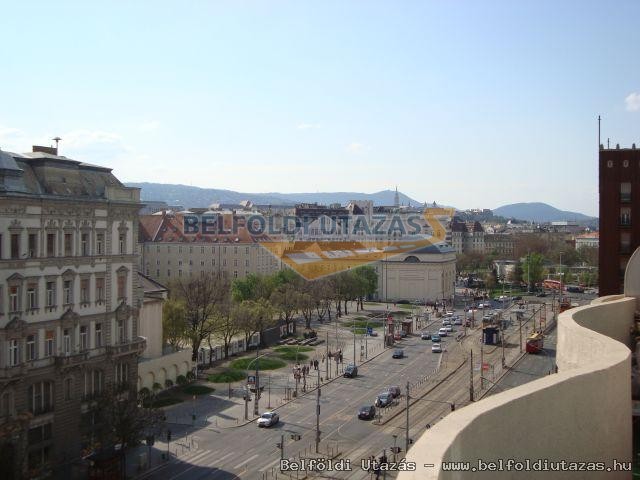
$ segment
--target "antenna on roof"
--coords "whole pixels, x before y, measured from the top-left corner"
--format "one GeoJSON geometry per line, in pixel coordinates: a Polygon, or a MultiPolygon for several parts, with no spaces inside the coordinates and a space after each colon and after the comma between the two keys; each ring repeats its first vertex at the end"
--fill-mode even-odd
{"type": "Polygon", "coordinates": [[[59,141],[62,140],[60,137],[57,136],[52,139],[56,143],[55,147],[56,151],[56,156],[58,153],[58,149],[59,141]]]}
{"type": "Polygon", "coordinates": [[[601,141],[601,117],[599,114],[598,119],[598,148],[599,150],[602,146],[601,141]]]}

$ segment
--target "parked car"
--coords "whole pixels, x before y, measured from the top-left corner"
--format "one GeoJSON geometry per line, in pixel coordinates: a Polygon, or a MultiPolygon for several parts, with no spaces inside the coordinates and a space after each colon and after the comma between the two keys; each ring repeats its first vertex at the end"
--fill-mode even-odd
{"type": "Polygon", "coordinates": [[[399,397],[401,395],[401,391],[399,386],[389,386],[385,388],[385,390],[381,393],[389,393],[395,398],[399,397]]]}
{"type": "Polygon", "coordinates": [[[431,339],[431,334],[428,332],[422,332],[421,335],[421,339],[423,340],[427,340],[431,339]]]}
{"type": "Polygon", "coordinates": [[[344,372],[343,376],[348,378],[352,378],[357,376],[358,374],[358,370],[356,365],[352,364],[348,364],[345,369],[344,372]]]}
{"type": "Polygon", "coordinates": [[[278,413],[274,412],[265,412],[258,418],[257,423],[258,427],[269,427],[274,425],[279,422],[279,417],[278,413]]]}
{"type": "Polygon", "coordinates": [[[389,392],[384,392],[379,394],[376,398],[374,405],[379,408],[387,407],[388,406],[392,403],[394,398],[392,394],[389,392]]]}
{"type": "Polygon", "coordinates": [[[455,319],[453,323],[455,325],[461,325],[463,324],[462,319],[458,317],[458,318],[455,319]]]}
{"type": "Polygon", "coordinates": [[[448,325],[444,327],[448,333],[453,332],[453,327],[450,325],[448,325]]]}
{"type": "Polygon", "coordinates": [[[439,328],[438,335],[442,337],[446,337],[448,335],[448,331],[447,331],[446,327],[439,328]]]}
{"type": "Polygon", "coordinates": [[[522,296],[518,295],[511,298],[513,299],[511,300],[518,301],[522,300],[522,296]]]}
{"type": "Polygon", "coordinates": [[[441,338],[438,334],[434,334],[431,336],[431,340],[433,343],[437,343],[441,342],[441,338]]]}
{"type": "Polygon", "coordinates": [[[402,330],[398,333],[400,333],[400,337],[403,338],[405,338],[407,335],[406,331],[402,330]]]}
{"type": "Polygon", "coordinates": [[[369,336],[373,337],[377,337],[378,335],[378,333],[374,330],[373,329],[369,335],[369,336]]]}
{"type": "Polygon", "coordinates": [[[440,353],[442,352],[442,348],[440,343],[434,343],[432,346],[432,352],[435,353],[440,353]]]}
{"type": "Polygon", "coordinates": [[[396,359],[400,359],[404,357],[404,351],[401,349],[395,349],[393,353],[392,358],[396,359]]]}
{"type": "Polygon", "coordinates": [[[443,320],[442,321],[442,326],[444,326],[451,325],[451,321],[449,319],[445,319],[443,320]]]}
{"type": "Polygon", "coordinates": [[[361,419],[373,419],[375,416],[375,406],[371,405],[366,405],[368,406],[363,406],[359,408],[358,414],[358,418],[361,419]]]}
{"type": "Polygon", "coordinates": [[[547,295],[547,293],[543,291],[538,293],[537,292],[536,297],[546,297],[547,295]]]}

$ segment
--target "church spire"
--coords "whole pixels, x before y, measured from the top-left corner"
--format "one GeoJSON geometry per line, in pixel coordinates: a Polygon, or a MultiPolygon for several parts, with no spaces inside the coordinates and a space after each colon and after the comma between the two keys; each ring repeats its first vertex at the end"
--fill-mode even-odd
{"type": "Polygon", "coordinates": [[[397,185],[395,188],[394,202],[394,206],[396,207],[399,207],[400,205],[399,195],[397,185]]]}

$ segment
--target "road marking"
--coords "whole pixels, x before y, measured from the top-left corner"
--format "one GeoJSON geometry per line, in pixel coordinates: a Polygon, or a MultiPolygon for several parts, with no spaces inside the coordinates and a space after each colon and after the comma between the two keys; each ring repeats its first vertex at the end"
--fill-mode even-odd
{"type": "Polygon", "coordinates": [[[208,466],[213,466],[217,464],[220,465],[222,462],[224,460],[230,456],[233,455],[234,452],[229,452],[229,453],[223,456],[216,459],[212,462],[207,465],[208,466]]]}
{"type": "Polygon", "coordinates": [[[259,456],[258,454],[254,454],[254,455],[246,459],[246,460],[239,464],[233,467],[234,469],[238,469],[240,468],[251,461],[259,456]]]}

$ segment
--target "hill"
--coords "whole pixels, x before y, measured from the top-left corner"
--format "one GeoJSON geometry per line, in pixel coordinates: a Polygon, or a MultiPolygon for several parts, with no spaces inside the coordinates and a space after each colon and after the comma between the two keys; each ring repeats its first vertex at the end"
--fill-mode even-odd
{"type": "Polygon", "coordinates": [[[509,218],[513,218],[535,222],[570,221],[574,221],[581,223],[597,221],[597,217],[592,217],[581,213],[561,210],[545,203],[536,202],[530,203],[518,203],[501,206],[493,210],[493,215],[509,218]]]}

